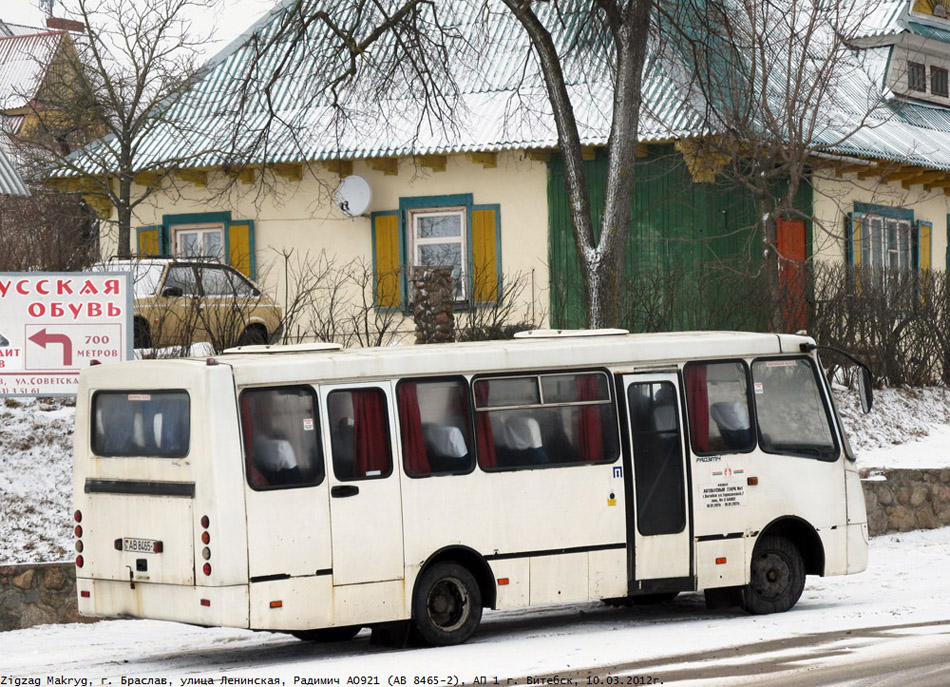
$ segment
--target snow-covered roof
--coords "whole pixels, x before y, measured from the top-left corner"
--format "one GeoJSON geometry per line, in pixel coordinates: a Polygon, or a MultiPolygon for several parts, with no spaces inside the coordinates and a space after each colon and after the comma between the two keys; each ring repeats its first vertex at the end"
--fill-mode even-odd
{"type": "Polygon", "coordinates": [[[45,32],[40,33],[0,36],[0,110],[10,110],[23,107],[35,96],[42,83],[45,73],[63,38],[63,31],[45,32]]]}
{"type": "MultiPolygon", "coordinates": [[[[498,0],[456,0],[438,5],[444,30],[456,37],[441,69],[458,87],[443,99],[423,101],[401,71],[385,83],[372,55],[359,62],[357,78],[337,94],[347,113],[342,120],[324,85],[314,74],[337,74],[345,58],[329,30],[320,21],[309,24],[304,40],[290,41],[276,37],[293,2],[286,0],[206,64],[205,71],[190,90],[165,110],[161,122],[139,140],[136,169],[218,166],[239,163],[258,164],[557,147],[557,135],[546,90],[525,32],[498,0]]],[[[845,75],[824,104],[825,125],[815,140],[821,150],[950,170],[950,115],[940,108],[888,101],[883,91],[886,56],[880,52],[854,52],[842,64],[845,75]]],[[[606,145],[610,129],[613,84],[604,51],[582,10],[542,4],[538,6],[564,56],[564,69],[583,144],[606,145]]],[[[672,64],[668,55],[653,52],[645,66],[640,136],[647,143],[705,135],[711,131],[707,110],[687,83],[690,78],[672,64]]],[[[901,32],[908,3],[886,0],[863,20],[866,34],[901,32]]],[[[86,168],[91,174],[110,169],[108,150],[115,142],[106,138],[88,147],[86,168]]],[[[338,13],[337,20],[345,24],[352,7],[327,0],[306,0],[305,15],[318,8],[338,13]]]]}

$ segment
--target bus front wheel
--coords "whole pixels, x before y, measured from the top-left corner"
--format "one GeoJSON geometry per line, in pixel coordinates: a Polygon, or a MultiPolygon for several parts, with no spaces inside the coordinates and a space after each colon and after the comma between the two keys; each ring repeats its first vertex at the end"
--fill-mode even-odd
{"type": "Polygon", "coordinates": [[[476,579],[468,569],[456,563],[442,561],[425,570],[417,582],[412,605],[414,634],[421,642],[430,646],[449,646],[463,643],[471,636],[479,624],[482,613],[481,593],[476,579]]]}
{"type": "Polygon", "coordinates": [[[805,571],[803,559],[797,547],[788,539],[778,536],[762,536],[755,546],[752,558],[750,583],[743,588],[741,598],[742,607],[748,612],[754,614],[767,614],[787,611],[795,605],[803,592],[805,581],[805,571]]]}

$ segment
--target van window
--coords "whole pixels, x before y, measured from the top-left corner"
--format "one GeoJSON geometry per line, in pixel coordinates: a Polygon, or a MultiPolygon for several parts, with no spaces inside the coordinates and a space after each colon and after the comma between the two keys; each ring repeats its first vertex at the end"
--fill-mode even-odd
{"type": "Polygon", "coordinates": [[[312,388],[307,386],[288,386],[247,390],[241,393],[240,401],[247,481],[255,489],[266,489],[317,485],[323,481],[325,472],[319,434],[319,424],[316,409],[316,396],[312,388]]]}
{"type": "Polygon", "coordinates": [[[562,373],[504,378],[481,378],[475,381],[476,433],[479,465],[485,470],[536,467],[560,464],[579,464],[615,461],[619,454],[616,419],[606,374],[599,372],[562,373]]]}
{"type": "Polygon", "coordinates": [[[387,401],[385,393],[380,388],[363,388],[350,390],[335,390],[330,392],[327,398],[333,467],[336,478],[342,481],[386,478],[392,473],[392,460],[387,401]]]}
{"type": "Polygon", "coordinates": [[[751,422],[748,379],[746,365],[741,360],[709,363],[687,363],[684,368],[685,385],[687,398],[690,441],[693,452],[699,455],[717,453],[735,453],[751,451],[755,446],[755,438],[751,422]]]}
{"type": "Polygon", "coordinates": [[[756,411],[759,428],[760,445],[763,451],[770,453],[794,455],[832,461],[837,459],[838,451],[829,422],[829,416],[820,393],[813,364],[807,357],[781,360],[755,360],[752,365],[756,411]]]}
{"type": "Polygon", "coordinates": [[[435,474],[453,474],[466,473],[472,471],[474,458],[470,434],[470,412],[467,385],[463,379],[408,379],[400,382],[397,388],[397,397],[404,465],[407,476],[419,477],[435,474]]]}
{"type": "Polygon", "coordinates": [[[109,457],[143,457],[179,458],[188,455],[190,438],[190,404],[188,394],[184,391],[112,391],[108,392],[96,392],[93,398],[93,415],[92,450],[95,455],[109,457]]]}

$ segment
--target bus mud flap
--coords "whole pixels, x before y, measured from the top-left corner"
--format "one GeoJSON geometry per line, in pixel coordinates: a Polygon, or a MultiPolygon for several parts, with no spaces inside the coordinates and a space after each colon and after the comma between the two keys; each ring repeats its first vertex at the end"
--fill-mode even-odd
{"type": "Polygon", "coordinates": [[[372,645],[383,646],[391,648],[405,648],[408,644],[409,635],[411,626],[411,621],[405,620],[376,624],[372,628],[370,641],[372,645]]]}

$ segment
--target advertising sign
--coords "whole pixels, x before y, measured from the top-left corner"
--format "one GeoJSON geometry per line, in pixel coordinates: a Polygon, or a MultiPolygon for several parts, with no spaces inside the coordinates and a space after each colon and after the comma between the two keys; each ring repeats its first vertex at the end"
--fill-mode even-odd
{"type": "Polygon", "coordinates": [[[129,273],[0,273],[0,396],[27,395],[41,396],[72,395],[77,391],[80,370],[92,364],[130,359],[133,355],[132,328],[132,279],[129,273]]]}

